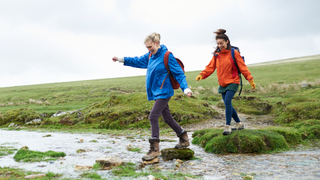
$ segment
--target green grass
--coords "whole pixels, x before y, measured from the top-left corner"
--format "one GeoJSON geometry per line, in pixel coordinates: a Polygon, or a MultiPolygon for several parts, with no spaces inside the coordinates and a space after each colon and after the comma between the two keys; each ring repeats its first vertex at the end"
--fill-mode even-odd
{"type": "Polygon", "coordinates": [[[17,161],[30,162],[48,161],[52,161],[56,160],[60,157],[64,157],[67,155],[63,152],[59,152],[51,151],[52,150],[44,152],[34,151],[27,149],[19,149],[13,158],[17,161]]]}
{"type": "Polygon", "coordinates": [[[101,176],[94,172],[87,172],[83,173],[79,176],[82,177],[92,179],[101,179],[101,176]]]}
{"type": "Polygon", "coordinates": [[[18,150],[16,149],[12,146],[8,146],[5,144],[1,144],[0,147],[0,156],[5,156],[11,154],[15,153],[13,152],[16,151],[18,150]]]}
{"type": "MultiPolygon", "coordinates": [[[[25,170],[9,167],[0,167],[0,179],[3,180],[22,180],[26,179],[24,177],[28,175],[35,174],[44,174],[40,172],[23,171],[25,170]]],[[[37,178],[35,179],[47,180],[51,180],[58,179],[63,175],[59,174],[56,174],[51,172],[47,172],[45,177],[37,178]]]]}
{"type": "Polygon", "coordinates": [[[320,140],[320,120],[308,120],[297,124],[293,127],[271,127],[263,129],[246,129],[238,131],[233,131],[231,135],[222,135],[222,129],[207,129],[196,131],[192,134],[193,138],[192,143],[200,146],[204,148],[206,152],[221,154],[230,153],[269,153],[283,151],[295,148],[300,144],[304,145],[314,142],[309,140],[320,140]]]}
{"type": "Polygon", "coordinates": [[[140,152],[142,150],[140,148],[132,147],[127,147],[128,152],[129,151],[136,152],[140,152]]]}
{"type": "Polygon", "coordinates": [[[166,180],[173,179],[186,179],[183,177],[187,176],[188,177],[195,178],[197,177],[189,174],[177,173],[173,173],[165,171],[161,171],[161,169],[157,168],[150,167],[149,169],[140,169],[139,166],[133,163],[130,162],[116,167],[115,166],[112,170],[112,174],[118,177],[126,177],[137,178],[141,176],[145,176],[152,175],[157,179],[162,179],[166,180]]]}
{"type": "MultiPolygon", "coordinates": [[[[137,76],[135,77],[117,78],[57,83],[23,86],[0,88],[0,127],[6,127],[13,122],[18,125],[22,125],[36,118],[42,118],[42,123],[25,126],[32,130],[43,129],[53,131],[109,133],[116,133],[120,130],[119,135],[127,135],[121,131],[140,129],[148,130],[150,126],[148,116],[154,103],[147,101],[145,86],[145,76],[137,76]],[[66,111],[80,110],[79,112],[66,114],[58,117],[50,117],[59,110],[66,111]]],[[[320,62],[320,55],[292,59],[300,61],[292,61],[287,63],[269,64],[258,66],[248,66],[257,86],[256,90],[251,90],[249,83],[245,80],[242,94],[239,98],[236,94],[232,104],[237,111],[248,114],[257,115],[271,115],[275,117],[274,122],[283,127],[293,128],[301,136],[303,141],[309,139],[318,139],[319,124],[309,126],[301,125],[300,123],[320,120],[320,80],[319,76],[320,62]],[[304,84],[310,84],[304,88],[300,86],[304,84]],[[298,128],[294,126],[303,126],[298,128]]],[[[191,124],[212,118],[217,113],[209,106],[214,105],[222,106],[221,95],[217,93],[218,81],[215,73],[203,81],[194,81],[200,71],[186,72],[187,81],[194,94],[194,98],[188,98],[182,94],[181,90],[176,90],[169,104],[173,117],[180,125],[191,124]]],[[[219,130],[215,130],[205,133],[198,145],[202,146],[214,138],[220,139],[219,130]]],[[[282,136],[290,146],[290,142],[295,140],[296,136],[279,130],[275,133],[282,136]]],[[[167,134],[167,125],[159,117],[160,127],[165,130],[161,134],[167,134]]],[[[268,132],[259,131],[250,133],[260,136],[269,136],[268,132]]],[[[229,151],[237,151],[230,146],[229,151]]],[[[260,151],[267,151],[268,147],[260,151]]],[[[245,137],[250,139],[256,137],[245,137]]]]}

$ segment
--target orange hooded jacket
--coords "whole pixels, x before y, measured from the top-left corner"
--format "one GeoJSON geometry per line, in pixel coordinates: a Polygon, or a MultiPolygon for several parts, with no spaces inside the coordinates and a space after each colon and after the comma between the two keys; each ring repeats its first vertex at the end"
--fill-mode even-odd
{"type": "MultiPolygon", "coordinates": [[[[239,84],[240,80],[240,77],[238,76],[238,72],[231,55],[231,50],[229,50],[225,49],[215,54],[210,62],[206,67],[200,74],[204,80],[208,77],[217,69],[217,75],[219,84],[223,87],[225,87],[232,83],[237,84],[239,84]]],[[[235,50],[235,59],[239,68],[240,71],[248,81],[251,81],[253,78],[238,51],[235,50]]]]}

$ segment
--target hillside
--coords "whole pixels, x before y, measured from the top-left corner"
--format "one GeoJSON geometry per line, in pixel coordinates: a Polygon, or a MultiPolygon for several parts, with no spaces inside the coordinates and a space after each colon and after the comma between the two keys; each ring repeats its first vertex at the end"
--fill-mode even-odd
{"type": "MultiPolygon", "coordinates": [[[[21,125],[35,118],[39,118],[43,121],[39,124],[57,125],[61,120],[70,121],[72,125],[79,125],[83,126],[87,124],[100,128],[112,128],[149,127],[148,114],[150,111],[153,103],[147,101],[145,91],[145,76],[137,76],[135,77],[116,78],[80,81],[45,84],[0,88],[0,109],[2,121],[0,125],[4,127],[8,126],[11,122],[15,122],[21,125]],[[56,112],[78,111],[79,113],[52,117],[56,112]]],[[[295,58],[254,65],[250,65],[249,67],[257,85],[257,90],[251,90],[249,83],[245,79],[243,90],[241,97],[253,96],[257,98],[257,104],[249,104],[241,99],[234,101],[236,109],[242,113],[253,114],[257,114],[276,113],[275,108],[278,102],[287,101],[291,101],[302,94],[306,99],[320,99],[315,91],[319,91],[320,77],[319,79],[320,55],[305,57],[295,58]],[[262,104],[268,104],[268,106],[274,107],[272,112],[256,109],[262,104]],[[301,88],[303,84],[308,84],[306,88],[301,88]],[[240,102],[241,106],[237,106],[240,102]],[[307,92],[301,92],[307,90],[307,92]]],[[[211,106],[219,105],[221,97],[217,92],[218,85],[215,73],[205,80],[199,82],[194,80],[200,71],[193,71],[191,72],[186,72],[187,80],[191,88],[194,92],[194,98],[187,98],[182,94],[181,90],[177,90],[176,94],[170,104],[174,117],[182,124],[189,124],[209,119],[218,114],[211,106]]],[[[318,104],[318,100],[314,101],[318,104]]]]}

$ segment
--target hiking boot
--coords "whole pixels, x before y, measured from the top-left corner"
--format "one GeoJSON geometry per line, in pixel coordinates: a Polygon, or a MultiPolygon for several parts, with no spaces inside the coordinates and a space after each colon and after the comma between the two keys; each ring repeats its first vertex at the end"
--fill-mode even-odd
{"type": "Polygon", "coordinates": [[[188,147],[190,145],[188,136],[186,131],[183,132],[177,135],[179,138],[179,142],[175,147],[175,149],[182,149],[188,147]]]}
{"type": "Polygon", "coordinates": [[[159,145],[160,139],[149,139],[150,146],[150,150],[149,151],[146,155],[142,157],[142,160],[147,161],[153,160],[155,158],[159,156],[161,156],[161,154],[159,149],[159,145]]]}
{"type": "Polygon", "coordinates": [[[228,125],[226,125],[223,132],[223,135],[228,135],[232,133],[231,127],[228,125]]]}
{"type": "Polygon", "coordinates": [[[244,125],[239,123],[235,123],[237,124],[232,128],[230,129],[235,130],[240,130],[244,129],[244,125]]]}

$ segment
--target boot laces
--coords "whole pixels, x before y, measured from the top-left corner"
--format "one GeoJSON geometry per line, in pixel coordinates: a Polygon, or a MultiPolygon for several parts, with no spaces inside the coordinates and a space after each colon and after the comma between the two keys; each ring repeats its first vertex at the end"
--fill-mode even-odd
{"type": "Polygon", "coordinates": [[[147,154],[149,155],[150,154],[154,151],[154,149],[152,145],[150,145],[150,148],[147,154]]]}

